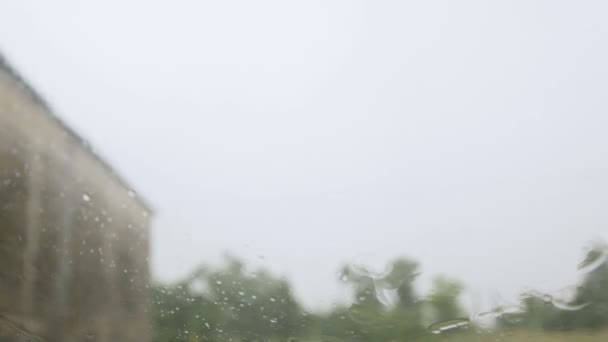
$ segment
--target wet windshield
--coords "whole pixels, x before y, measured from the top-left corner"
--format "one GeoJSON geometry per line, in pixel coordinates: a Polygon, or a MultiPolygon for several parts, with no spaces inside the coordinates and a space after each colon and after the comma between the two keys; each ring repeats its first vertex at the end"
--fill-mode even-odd
{"type": "Polygon", "coordinates": [[[608,214],[607,101],[608,61],[608,8],[600,1],[432,2],[394,1],[138,1],[26,1],[3,1],[0,12],[0,341],[192,342],[211,341],[604,341],[608,336],[608,214]]]}

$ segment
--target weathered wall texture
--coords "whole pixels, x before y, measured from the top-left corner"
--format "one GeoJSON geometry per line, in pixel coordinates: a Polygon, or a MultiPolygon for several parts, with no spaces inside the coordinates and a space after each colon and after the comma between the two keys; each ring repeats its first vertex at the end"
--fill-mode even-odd
{"type": "Polygon", "coordinates": [[[92,153],[80,139],[49,113],[48,107],[8,67],[0,57],[0,341],[40,340],[45,341],[90,341],[127,342],[148,341],[150,337],[148,314],[148,207],[132,194],[127,186],[111,169],[92,153]]]}

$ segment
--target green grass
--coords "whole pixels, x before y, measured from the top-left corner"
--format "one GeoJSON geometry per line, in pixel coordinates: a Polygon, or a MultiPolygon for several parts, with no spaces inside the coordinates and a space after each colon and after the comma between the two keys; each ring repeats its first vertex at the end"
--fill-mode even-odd
{"type": "Polygon", "coordinates": [[[579,332],[557,333],[551,333],[528,331],[519,331],[517,332],[508,332],[493,334],[468,334],[449,336],[439,339],[439,341],[452,342],[507,342],[587,342],[608,342],[608,331],[598,332],[579,332]]]}

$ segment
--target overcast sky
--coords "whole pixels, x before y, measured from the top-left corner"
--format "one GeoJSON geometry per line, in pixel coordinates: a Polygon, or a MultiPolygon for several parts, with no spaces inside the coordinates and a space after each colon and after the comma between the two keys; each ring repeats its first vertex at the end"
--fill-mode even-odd
{"type": "Polygon", "coordinates": [[[462,279],[474,293],[499,293],[511,299],[524,287],[553,290],[573,283],[585,243],[608,234],[608,47],[608,4],[603,1],[318,1],[149,1],[49,1],[0,1],[0,49],[49,101],[59,116],[85,137],[157,210],[153,228],[153,273],[158,279],[174,280],[202,262],[217,262],[226,249],[244,257],[255,266],[265,266],[290,276],[300,297],[310,306],[327,306],[344,292],[335,281],[338,267],[348,260],[379,267],[398,254],[421,261],[424,285],[433,274],[443,273],[462,279]]]}

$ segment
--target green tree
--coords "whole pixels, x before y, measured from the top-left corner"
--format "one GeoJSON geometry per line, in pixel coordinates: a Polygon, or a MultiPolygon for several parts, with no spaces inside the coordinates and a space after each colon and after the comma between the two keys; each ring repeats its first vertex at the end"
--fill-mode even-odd
{"type": "Polygon", "coordinates": [[[433,281],[431,294],[428,296],[427,301],[432,311],[432,316],[435,321],[441,321],[460,318],[464,313],[458,301],[460,295],[461,295],[464,288],[462,284],[458,281],[441,276],[437,276],[433,281]]]}
{"type": "Polygon", "coordinates": [[[172,286],[156,286],[153,290],[155,315],[158,341],[212,341],[248,339],[248,340],[273,339],[285,340],[295,335],[302,334],[306,329],[307,320],[299,304],[294,297],[287,281],[264,270],[248,271],[244,263],[235,257],[227,256],[224,265],[218,268],[201,267],[184,280],[172,286]]]}
{"type": "MultiPolygon", "coordinates": [[[[389,264],[388,271],[383,274],[376,274],[360,267],[346,266],[342,268],[341,278],[353,287],[353,303],[346,311],[351,327],[348,331],[353,334],[347,339],[353,341],[359,340],[366,341],[405,341],[423,338],[427,333],[421,322],[421,304],[415,292],[414,282],[419,274],[417,262],[401,258],[395,260],[389,264]]],[[[343,319],[344,315],[338,315],[343,319]]]]}

